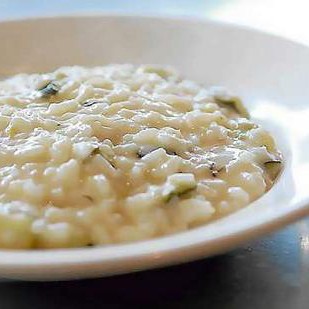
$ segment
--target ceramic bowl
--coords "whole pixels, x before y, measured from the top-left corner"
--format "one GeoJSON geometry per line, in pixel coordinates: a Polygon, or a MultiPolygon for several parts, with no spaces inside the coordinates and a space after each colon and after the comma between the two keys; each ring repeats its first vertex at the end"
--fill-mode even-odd
{"type": "Polygon", "coordinates": [[[241,96],[255,121],[262,124],[273,134],[284,157],[284,169],[274,187],[262,197],[247,207],[233,214],[204,226],[181,233],[156,239],[128,244],[89,248],[52,250],[18,251],[0,250],[0,276],[29,280],[53,280],[98,277],[164,266],[203,258],[229,250],[249,240],[280,228],[309,214],[309,89],[308,85],[309,67],[309,48],[287,40],[248,29],[204,20],[155,17],[117,16],[76,16],[0,22],[0,75],[5,76],[17,73],[51,70],[64,65],[102,65],[112,63],[151,63],[173,65],[185,76],[209,86],[222,85],[241,96]]]}

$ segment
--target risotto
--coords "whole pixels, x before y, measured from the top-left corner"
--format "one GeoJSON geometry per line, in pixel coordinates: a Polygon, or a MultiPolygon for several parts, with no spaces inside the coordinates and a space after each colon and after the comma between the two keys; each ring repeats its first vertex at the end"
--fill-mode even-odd
{"type": "Polygon", "coordinates": [[[45,74],[18,75],[0,82],[0,247],[16,249],[76,247],[128,242],[157,237],[190,229],[240,209],[264,194],[272,185],[280,169],[281,157],[270,134],[250,120],[247,112],[240,100],[220,88],[206,89],[194,82],[180,78],[177,72],[170,68],[155,66],[112,65],[103,67],[88,68],[80,67],[63,67],[51,73],[45,74]]]}

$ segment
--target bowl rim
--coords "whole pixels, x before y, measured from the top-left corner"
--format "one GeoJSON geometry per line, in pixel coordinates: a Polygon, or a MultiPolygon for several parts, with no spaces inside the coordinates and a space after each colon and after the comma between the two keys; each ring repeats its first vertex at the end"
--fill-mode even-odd
{"type": "Polygon", "coordinates": [[[234,22],[225,21],[221,21],[214,18],[204,16],[188,14],[184,15],[176,15],[160,13],[151,13],[139,14],[111,11],[113,10],[103,10],[101,11],[91,11],[53,14],[45,14],[15,17],[7,17],[0,20],[0,27],[4,24],[12,24],[28,22],[41,22],[47,20],[79,19],[98,18],[110,18],[133,19],[143,19],[148,20],[152,19],[157,20],[171,20],[176,22],[197,23],[204,23],[209,25],[213,25],[224,28],[232,28],[236,30],[253,32],[258,35],[267,36],[270,38],[283,40],[297,46],[308,49],[309,44],[275,33],[265,31],[250,25],[238,24],[234,22]]]}

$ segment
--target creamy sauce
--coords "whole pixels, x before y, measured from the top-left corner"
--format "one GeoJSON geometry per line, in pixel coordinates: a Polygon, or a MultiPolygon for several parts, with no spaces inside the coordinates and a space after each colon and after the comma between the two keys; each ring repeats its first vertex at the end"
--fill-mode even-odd
{"type": "Polygon", "coordinates": [[[11,248],[50,248],[108,244],[146,239],[186,230],[232,212],[245,206],[259,197],[270,188],[280,167],[280,155],[270,134],[248,119],[248,114],[239,99],[218,88],[206,89],[191,81],[183,80],[172,69],[153,66],[112,65],[93,68],[65,67],[48,74],[19,75],[0,82],[0,247],[11,248]]]}

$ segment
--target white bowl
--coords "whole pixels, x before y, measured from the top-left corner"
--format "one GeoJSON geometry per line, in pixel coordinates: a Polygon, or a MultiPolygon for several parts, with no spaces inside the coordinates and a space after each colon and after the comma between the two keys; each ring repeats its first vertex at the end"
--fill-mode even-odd
{"type": "Polygon", "coordinates": [[[55,250],[18,251],[0,250],[0,276],[30,280],[47,280],[97,277],[151,268],[184,262],[205,257],[226,251],[250,239],[272,231],[309,214],[309,88],[308,84],[309,68],[309,49],[293,42],[247,29],[201,20],[148,17],[120,16],[85,16],[83,17],[65,17],[5,22],[0,23],[0,75],[50,70],[63,65],[101,65],[109,63],[151,63],[168,64],[176,67],[188,78],[210,85],[223,85],[243,97],[254,119],[261,123],[273,133],[285,158],[284,170],[275,186],[264,196],[241,211],[205,226],[181,233],[152,240],[123,245],[90,248],[55,250]]]}

